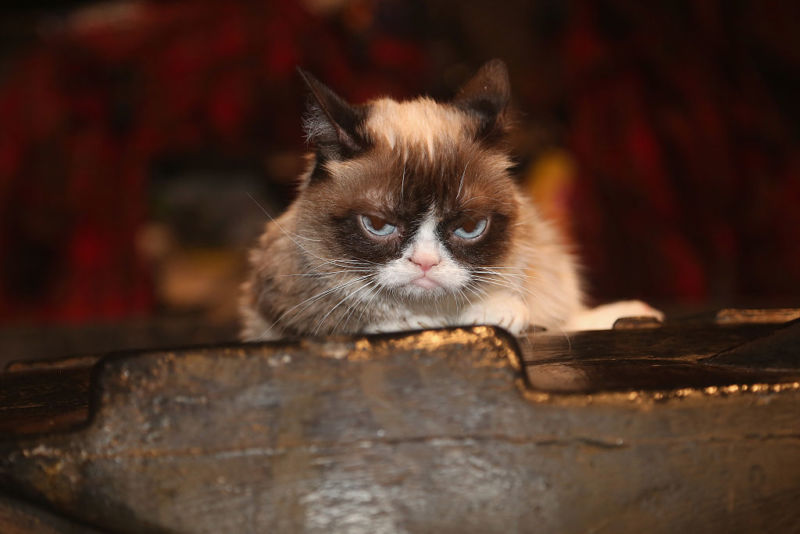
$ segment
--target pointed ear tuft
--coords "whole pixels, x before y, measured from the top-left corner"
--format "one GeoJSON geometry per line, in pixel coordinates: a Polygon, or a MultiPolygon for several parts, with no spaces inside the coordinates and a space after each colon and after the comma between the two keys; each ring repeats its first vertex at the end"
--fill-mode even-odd
{"type": "Polygon", "coordinates": [[[308,141],[314,144],[323,159],[346,159],[352,157],[366,148],[366,142],[359,132],[359,128],[366,118],[366,114],[363,108],[353,106],[349,104],[312,75],[298,67],[298,72],[309,90],[309,96],[306,113],[303,120],[303,125],[308,141]]]}
{"type": "Polygon", "coordinates": [[[507,67],[502,60],[495,59],[484,64],[472,78],[462,86],[454,99],[453,104],[477,118],[479,122],[477,133],[477,138],[488,138],[502,136],[506,131],[506,112],[510,99],[510,86],[507,67]]]}

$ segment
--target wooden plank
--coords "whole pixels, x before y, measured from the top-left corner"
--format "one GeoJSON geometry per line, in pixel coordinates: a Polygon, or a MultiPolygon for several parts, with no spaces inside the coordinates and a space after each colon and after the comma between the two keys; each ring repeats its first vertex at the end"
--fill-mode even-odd
{"type": "Polygon", "coordinates": [[[543,393],[566,394],[591,394],[601,392],[652,391],[668,392],[685,388],[714,388],[755,384],[770,385],[800,382],[800,322],[787,325],[746,322],[735,326],[719,326],[712,324],[689,324],[652,329],[651,324],[641,328],[577,333],[570,336],[541,335],[523,340],[525,366],[531,387],[543,393]]]}
{"type": "Polygon", "coordinates": [[[717,311],[715,318],[716,324],[743,324],[784,323],[800,319],[800,308],[751,309],[735,308],[728,308],[717,311]]]}
{"type": "Polygon", "coordinates": [[[62,366],[55,364],[34,369],[0,373],[0,435],[24,435],[55,431],[65,431],[85,423],[88,419],[89,409],[91,367],[83,366],[62,366]]]}
{"type": "Polygon", "coordinates": [[[735,346],[703,360],[707,364],[792,371],[800,368],[800,320],[795,320],[769,335],[753,339],[745,343],[735,346]]]}
{"type": "Polygon", "coordinates": [[[746,324],[731,326],[716,326],[712,324],[692,323],[675,325],[667,324],[660,328],[590,331],[584,332],[535,334],[521,339],[520,344],[525,362],[629,359],[633,358],[658,360],[673,359],[696,361],[749,341],[769,335],[781,328],[782,324],[746,324]]]}
{"type": "Polygon", "coordinates": [[[104,360],[97,371],[90,425],[74,431],[0,442],[0,490],[40,501],[99,529],[120,532],[558,532],[727,532],[788,531],[800,523],[800,410],[800,390],[789,387],[722,391],[688,388],[681,395],[661,399],[643,394],[541,395],[525,387],[516,340],[496,328],[478,327],[381,336],[297,341],[130,354],[104,360]]]}

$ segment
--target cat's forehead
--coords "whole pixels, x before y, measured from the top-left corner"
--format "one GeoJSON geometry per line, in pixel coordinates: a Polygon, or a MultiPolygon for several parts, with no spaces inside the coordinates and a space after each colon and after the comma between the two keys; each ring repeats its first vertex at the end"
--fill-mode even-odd
{"type": "Polygon", "coordinates": [[[450,105],[438,103],[426,96],[414,100],[401,102],[386,98],[373,101],[368,105],[368,115],[364,124],[367,136],[374,144],[386,146],[390,150],[398,152],[415,152],[417,157],[426,157],[434,161],[442,151],[450,150],[455,146],[466,141],[474,135],[476,125],[474,119],[457,108],[450,105]]]}
{"type": "Polygon", "coordinates": [[[439,211],[492,209],[514,195],[515,189],[508,173],[512,161],[502,152],[484,149],[477,145],[463,142],[438,153],[436,158],[429,158],[424,147],[402,152],[379,146],[357,159],[327,162],[326,167],[332,179],[328,184],[332,192],[345,203],[363,204],[377,208],[384,206],[402,207],[407,210],[426,210],[433,206],[439,211]]]}

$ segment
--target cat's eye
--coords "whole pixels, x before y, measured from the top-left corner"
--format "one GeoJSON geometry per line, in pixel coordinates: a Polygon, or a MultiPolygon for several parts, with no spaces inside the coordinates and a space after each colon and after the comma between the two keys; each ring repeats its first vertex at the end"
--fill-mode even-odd
{"type": "Polygon", "coordinates": [[[477,220],[470,220],[466,222],[460,227],[454,230],[454,235],[462,239],[470,240],[478,237],[487,229],[488,219],[484,218],[477,220]]]}
{"type": "Polygon", "coordinates": [[[380,237],[386,237],[391,235],[396,232],[397,226],[390,223],[386,220],[380,217],[372,215],[361,215],[360,220],[364,228],[370,233],[380,237]]]}

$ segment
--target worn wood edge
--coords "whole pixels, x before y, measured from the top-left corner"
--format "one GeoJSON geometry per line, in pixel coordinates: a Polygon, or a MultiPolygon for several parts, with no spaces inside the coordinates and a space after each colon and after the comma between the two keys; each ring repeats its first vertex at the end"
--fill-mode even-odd
{"type": "Polygon", "coordinates": [[[727,308],[717,311],[714,317],[714,322],[721,325],[736,324],[753,324],[776,323],[784,323],[800,319],[800,308],[727,308]]]}
{"type": "MultiPolygon", "coordinates": [[[[498,352],[472,363],[478,366],[491,365],[508,365],[514,372],[514,382],[523,397],[530,402],[582,406],[596,403],[623,404],[650,404],[693,397],[727,397],[735,395],[754,395],[793,392],[800,390],[800,382],[756,383],[736,384],[698,388],[681,388],[658,390],[633,390],[586,393],[578,392],[548,392],[535,388],[531,383],[518,339],[504,329],[494,326],[476,326],[421,330],[369,335],[288,339],[255,343],[211,345],[165,349],[121,352],[98,356],[68,358],[70,364],[84,363],[93,359],[88,402],[88,415],[84,421],[74,423],[68,428],[48,429],[40,432],[10,437],[0,437],[0,442],[35,439],[40,439],[47,436],[79,432],[94,424],[103,404],[104,382],[124,371],[121,365],[128,360],[146,355],[181,354],[215,351],[231,354],[243,354],[246,349],[260,348],[277,353],[282,351],[312,354],[316,357],[330,358],[356,362],[375,358],[372,349],[383,344],[394,344],[409,350],[425,350],[434,356],[438,349],[454,344],[468,344],[472,341],[492,341],[498,352]]],[[[44,363],[46,369],[62,368],[57,361],[44,363]]]]}
{"type": "MultiPolygon", "coordinates": [[[[624,402],[649,406],[673,400],[708,398],[724,398],[738,396],[754,396],[797,393],[800,389],[800,382],[792,378],[771,383],[758,382],[734,383],[724,386],[688,387],[664,389],[634,389],[623,391],[612,391],[587,393],[571,392],[542,391],[532,386],[529,378],[526,389],[521,386],[523,396],[532,402],[574,406],[581,406],[597,403],[619,404],[624,402]]],[[[800,321],[800,308],[762,309],[743,309],[734,308],[718,311],[712,324],[722,328],[737,326],[775,325],[779,331],[800,321]],[[720,316],[726,319],[722,322],[715,320],[720,316]]],[[[529,367],[551,363],[570,362],[569,358],[550,358],[536,361],[526,360],[525,365],[529,367]]],[[[680,359],[686,362],[698,365],[708,365],[718,355],[696,359],[680,359]]],[[[630,360],[650,361],[651,357],[631,357],[630,360]]],[[[603,358],[586,358],[582,361],[602,361],[603,358]]],[[[741,344],[725,350],[723,354],[737,348],[741,344]]],[[[634,330],[635,328],[621,328],[621,330],[634,330]]],[[[683,327],[676,325],[676,331],[683,327]]],[[[754,343],[748,340],[744,345],[754,343]]],[[[724,365],[728,367],[738,367],[731,365],[724,365]]]]}
{"type": "MultiPolygon", "coordinates": [[[[397,345],[402,349],[429,350],[433,355],[438,349],[455,344],[465,344],[472,339],[476,341],[489,339],[494,340],[493,344],[515,370],[521,370],[522,366],[521,352],[516,338],[501,327],[486,325],[478,326],[452,327],[438,329],[429,329],[360,336],[317,338],[304,338],[294,342],[299,346],[315,352],[320,356],[351,361],[359,361],[368,360],[374,357],[370,352],[373,347],[389,343],[397,345]]],[[[268,345],[276,343],[286,346],[284,341],[259,343],[249,345],[268,345]]]]}
{"type": "Polygon", "coordinates": [[[0,373],[0,440],[10,435],[18,437],[43,434],[52,431],[65,431],[85,423],[88,413],[88,406],[90,391],[91,367],[74,367],[58,368],[45,371],[40,369],[0,373]]]}
{"type": "Polygon", "coordinates": [[[11,361],[4,370],[0,370],[0,373],[8,373],[57,370],[90,367],[96,364],[103,357],[100,355],[86,355],[84,356],[72,356],[56,359],[11,361]]]}
{"type": "MultiPolygon", "coordinates": [[[[438,350],[453,345],[467,345],[489,340],[496,350],[471,363],[476,367],[507,367],[512,374],[511,381],[520,380],[529,387],[528,376],[524,369],[522,354],[516,338],[506,330],[492,325],[417,330],[357,336],[342,336],[284,339],[272,341],[200,346],[185,348],[135,351],[107,354],[92,367],[89,391],[89,414],[85,423],[72,427],[68,432],[80,432],[93,425],[103,410],[105,386],[126,372],[124,363],[131,359],[150,355],[155,358],[219,351],[221,356],[243,356],[248,350],[261,349],[265,358],[272,358],[271,363],[278,366],[290,362],[284,358],[290,353],[305,354],[312,358],[326,358],[356,362],[370,361],[376,357],[371,348],[386,344],[392,344],[407,350],[422,350],[433,357],[446,355],[447,350],[438,350]]],[[[45,432],[37,435],[25,435],[25,439],[42,437],[63,432],[45,432]]],[[[387,351],[376,350],[377,355],[387,351]]],[[[465,364],[471,361],[464,359],[465,364]]]]}
{"type": "MultiPolygon", "coordinates": [[[[521,336],[522,346],[530,347],[523,351],[524,365],[540,364],[545,362],[590,361],[600,361],[610,359],[607,355],[592,355],[576,358],[573,352],[575,341],[583,341],[588,337],[602,345],[613,343],[615,347],[624,336],[655,336],[656,340],[648,338],[647,345],[658,344],[677,336],[696,335],[698,331],[706,333],[712,331],[724,336],[728,333],[739,331],[746,332],[749,337],[744,342],[747,343],[757,338],[772,334],[778,330],[790,325],[792,322],[749,323],[721,325],[711,322],[667,322],[658,328],[646,329],[633,328],[577,331],[560,333],[548,332],[539,333],[534,336],[521,336]],[[537,340],[542,340],[544,348],[552,350],[548,345],[552,345],[553,340],[561,342],[561,354],[538,357],[533,353],[542,346],[536,347],[537,340]],[[618,338],[613,341],[608,338],[618,338]]],[[[687,355],[673,356],[668,359],[688,361],[699,361],[715,353],[700,355],[692,353],[687,355]]],[[[650,355],[637,356],[632,353],[625,356],[626,359],[648,359],[654,357],[650,355]]],[[[743,342],[732,342],[723,349],[725,350],[743,342]]],[[[633,341],[638,344],[642,344],[640,338],[633,341]]],[[[632,350],[628,346],[625,350],[632,350]]]]}
{"type": "Polygon", "coordinates": [[[624,404],[645,405],[649,406],[670,401],[678,401],[686,399],[715,398],[726,398],[740,396],[756,396],[780,394],[790,394],[800,392],[800,381],[793,382],[732,384],[725,386],[711,386],[700,388],[682,388],[659,390],[642,390],[618,391],[587,393],[574,392],[545,392],[531,387],[522,382],[518,382],[518,387],[525,398],[532,402],[568,406],[584,406],[592,404],[624,404]]]}
{"type": "Polygon", "coordinates": [[[476,366],[499,366],[508,365],[517,378],[527,382],[527,375],[524,371],[522,355],[517,339],[504,329],[495,326],[481,325],[475,326],[419,330],[357,336],[343,336],[285,339],[263,342],[204,345],[150,350],[127,350],[100,355],[76,356],[59,359],[14,363],[14,370],[0,372],[5,373],[45,372],[63,369],[88,368],[90,379],[87,399],[88,413],[81,419],[53,428],[43,424],[41,430],[12,435],[0,435],[0,443],[40,439],[55,435],[62,435],[80,432],[94,424],[103,404],[103,394],[106,382],[124,371],[124,363],[132,358],[182,354],[218,352],[222,355],[237,355],[254,348],[276,353],[283,352],[304,353],[318,357],[362,361],[374,358],[372,348],[387,344],[393,344],[409,350],[424,350],[433,355],[437,355],[437,350],[455,344],[467,345],[476,342],[489,340],[498,351],[473,362],[476,366]]]}

